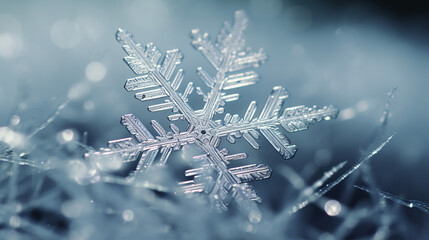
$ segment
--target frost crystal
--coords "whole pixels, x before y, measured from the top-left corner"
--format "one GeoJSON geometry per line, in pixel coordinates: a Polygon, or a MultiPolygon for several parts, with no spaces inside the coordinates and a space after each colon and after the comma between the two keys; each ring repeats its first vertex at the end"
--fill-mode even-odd
{"type": "Polygon", "coordinates": [[[267,57],[261,49],[255,52],[246,46],[244,34],[248,21],[243,11],[236,11],[233,25],[226,22],[215,42],[211,41],[208,34],[196,29],[191,32],[193,47],[202,53],[216,70],[216,74],[212,76],[202,68],[197,68],[197,73],[210,90],[207,94],[200,87],[195,88],[198,95],[202,95],[205,103],[203,109],[195,110],[188,105],[188,96],[195,90],[192,82],[188,83],[183,93],[178,92],[185,74],[182,69],[176,70],[184,55],[177,49],[167,51],[161,62],[162,54],[153,43],[145,45],[137,44],[126,30],[118,29],[116,37],[127,54],[124,60],[137,76],[126,81],[125,86],[126,91],[134,91],[137,99],[143,101],[165,98],[164,102],[155,104],[148,107],[149,112],[172,110],[173,115],[168,116],[169,121],[184,120],[188,123],[187,129],[182,131],[172,122],[169,132],[154,119],[150,123],[159,135],[154,137],[136,116],[129,114],[122,117],[121,123],[135,137],[109,141],[108,148],[89,152],[86,158],[98,158],[109,155],[120,156],[124,162],[138,161],[137,168],[122,181],[131,184],[138,182],[138,177],[153,165],[157,155],[161,155],[157,165],[165,165],[172,151],[178,150],[187,145],[193,144],[205,153],[194,157],[194,160],[201,163],[201,167],[187,170],[185,175],[194,179],[179,183],[185,194],[204,192],[208,194],[213,207],[226,210],[228,204],[233,200],[237,201],[239,208],[249,214],[250,221],[258,221],[261,215],[254,201],[261,200],[248,182],[270,178],[272,170],[266,164],[252,164],[228,169],[229,162],[246,158],[246,153],[229,154],[227,150],[218,148],[223,136],[231,143],[242,136],[253,148],[258,149],[260,144],[256,141],[261,133],[286,160],[293,157],[297,149],[282,132],[281,127],[287,132],[294,132],[307,129],[309,125],[324,120],[329,120],[336,117],[338,110],[331,106],[321,108],[300,106],[286,108],[280,113],[284,99],[288,98],[288,92],[281,86],[274,87],[259,116],[255,118],[256,102],[251,102],[242,118],[237,115],[225,114],[224,120],[214,120],[214,115],[224,113],[224,104],[238,99],[240,94],[226,91],[255,84],[259,79],[258,74],[251,69],[266,61],[267,57]]]}

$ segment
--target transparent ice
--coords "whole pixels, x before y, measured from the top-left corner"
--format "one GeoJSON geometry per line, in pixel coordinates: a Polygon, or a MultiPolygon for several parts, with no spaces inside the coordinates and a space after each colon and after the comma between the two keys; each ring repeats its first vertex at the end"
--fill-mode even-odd
{"type": "Polygon", "coordinates": [[[126,80],[125,90],[135,92],[137,100],[146,101],[164,98],[164,102],[153,104],[147,108],[151,112],[170,110],[174,113],[168,116],[169,121],[184,120],[189,124],[183,132],[173,122],[170,126],[171,131],[166,129],[155,120],[150,121],[159,136],[153,136],[139,119],[132,114],[123,115],[121,122],[133,137],[110,141],[107,148],[87,153],[86,158],[99,159],[105,156],[114,155],[120,156],[123,162],[138,161],[137,167],[124,179],[105,178],[106,180],[134,184],[140,175],[145,174],[154,164],[165,165],[172,151],[194,143],[204,154],[193,157],[195,161],[201,163],[200,167],[187,170],[185,175],[194,179],[178,183],[185,194],[204,192],[209,195],[211,206],[217,209],[225,210],[231,201],[235,200],[240,209],[249,215],[250,221],[258,221],[261,215],[255,202],[262,201],[248,182],[270,178],[272,170],[265,164],[252,164],[228,169],[229,162],[247,158],[247,153],[237,153],[231,154],[225,149],[218,149],[222,138],[232,143],[242,136],[254,149],[259,149],[258,139],[261,133],[281,155],[285,159],[292,158],[297,150],[296,146],[292,145],[281,129],[287,132],[295,132],[304,130],[314,123],[335,118],[339,110],[332,106],[326,106],[322,108],[299,106],[282,109],[283,102],[289,95],[283,86],[275,86],[269,96],[259,116],[255,116],[257,106],[255,100],[250,103],[243,117],[236,114],[226,113],[223,120],[214,120],[215,115],[224,113],[225,103],[239,100],[239,94],[231,90],[255,84],[259,81],[259,76],[253,69],[265,62],[267,57],[263,50],[253,51],[246,44],[244,33],[248,23],[248,19],[243,11],[235,11],[233,24],[226,22],[214,42],[210,40],[209,35],[197,29],[191,31],[192,44],[210,63],[216,71],[216,75],[211,75],[202,68],[197,68],[197,74],[210,90],[207,94],[199,87],[195,88],[198,95],[202,95],[205,103],[202,109],[195,110],[188,105],[188,96],[194,91],[194,84],[189,82],[182,93],[178,92],[184,77],[184,70],[175,68],[182,62],[183,55],[179,49],[168,50],[161,61],[162,52],[152,43],[145,45],[136,43],[126,30],[120,28],[116,34],[116,38],[122,46],[127,55],[124,60],[137,76],[126,80]],[[154,159],[161,154],[157,163],[154,159]]]}

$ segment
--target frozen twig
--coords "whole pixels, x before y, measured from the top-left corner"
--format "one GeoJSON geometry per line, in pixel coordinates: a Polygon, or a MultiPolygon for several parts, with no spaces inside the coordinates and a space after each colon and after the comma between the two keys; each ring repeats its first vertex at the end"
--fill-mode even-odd
{"type": "Polygon", "coordinates": [[[426,203],[421,201],[415,200],[411,200],[405,199],[387,192],[382,191],[378,190],[375,192],[367,188],[362,186],[354,185],[354,187],[363,191],[367,192],[371,194],[376,194],[385,199],[391,200],[392,201],[403,206],[405,206],[409,208],[416,208],[422,211],[427,214],[429,214],[429,204],[426,203]]]}
{"type": "Polygon", "coordinates": [[[63,102],[56,110],[52,116],[50,117],[43,123],[41,125],[35,129],[28,135],[28,139],[30,139],[35,135],[44,129],[57,118],[61,111],[66,107],[69,102],[69,100],[63,102]]]}
{"type": "Polygon", "coordinates": [[[290,209],[289,213],[294,213],[305,207],[309,204],[313,202],[325,194],[338,184],[344,180],[351,174],[358,169],[364,163],[370,159],[376,154],[391,140],[394,135],[392,135],[389,137],[375,148],[365,155],[351,168],[334,181],[326,185],[306,198],[305,200],[300,202],[296,204],[290,209]]]}

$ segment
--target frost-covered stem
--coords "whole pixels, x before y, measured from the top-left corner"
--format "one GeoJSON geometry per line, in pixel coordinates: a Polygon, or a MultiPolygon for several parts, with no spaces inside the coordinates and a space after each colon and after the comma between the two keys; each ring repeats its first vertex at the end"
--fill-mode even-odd
{"type": "Polygon", "coordinates": [[[25,166],[29,166],[37,168],[41,168],[43,167],[31,161],[23,159],[12,157],[8,157],[0,156],[0,161],[5,162],[13,163],[14,164],[25,166]]]}
{"type": "Polygon", "coordinates": [[[291,208],[290,213],[294,213],[305,207],[309,204],[314,202],[322,196],[328,192],[334,187],[345,179],[356,170],[360,168],[361,165],[370,159],[382,149],[391,139],[394,135],[392,135],[379,145],[373,150],[366,155],[365,155],[350,169],[345,173],[339,177],[334,181],[326,185],[322,188],[308,197],[307,199],[296,204],[291,208]]]}
{"type": "MultiPolygon", "coordinates": [[[[376,129],[372,132],[366,143],[368,145],[363,145],[363,153],[368,152],[370,148],[374,146],[375,143],[380,141],[385,134],[388,121],[392,101],[396,94],[397,88],[396,86],[386,93],[387,97],[382,117],[380,119],[380,123],[376,129]]],[[[363,164],[362,169],[363,179],[370,189],[373,192],[377,191],[376,183],[371,173],[371,166],[367,164],[363,164]]],[[[376,204],[380,201],[380,197],[376,194],[372,194],[371,197],[374,203],[376,204]]],[[[351,184],[347,188],[352,189],[351,184]]]]}
{"type": "Polygon", "coordinates": [[[371,194],[375,194],[385,199],[391,200],[392,201],[398,204],[405,206],[409,208],[416,208],[422,211],[427,214],[429,214],[429,204],[426,203],[421,201],[415,200],[410,200],[399,197],[390,193],[378,190],[374,191],[365,187],[355,185],[354,187],[371,194]]]}
{"type": "Polygon", "coordinates": [[[64,102],[56,109],[56,110],[53,115],[49,118],[37,128],[33,130],[31,134],[28,135],[28,139],[32,138],[35,135],[41,131],[45,128],[56,119],[62,110],[66,107],[69,102],[69,100],[68,100],[64,102]]]}
{"type": "MultiPolygon", "coordinates": [[[[302,201],[306,197],[314,193],[317,189],[319,187],[323,184],[347,163],[344,161],[329,170],[324,173],[323,176],[316,181],[310,186],[307,185],[301,175],[299,174],[291,168],[287,166],[282,166],[279,173],[286,179],[290,182],[295,189],[300,190],[300,195],[299,193],[298,201],[302,201]]],[[[323,210],[324,206],[321,202],[325,202],[330,200],[321,196],[319,200],[320,201],[316,201],[316,205],[323,210]]],[[[281,220],[287,218],[291,213],[286,211],[291,208],[285,208],[285,211],[279,215],[278,219],[281,220]]],[[[347,211],[344,206],[342,210],[342,214],[347,211]]]]}
{"type": "Polygon", "coordinates": [[[396,94],[397,88],[398,87],[393,87],[387,94],[387,98],[384,111],[382,116],[380,120],[381,125],[383,126],[387,125],[387,123],[389,118],[391,103],[396,94]]]}
{"type": "MultiPolygon", "coordinates": [[[[288,180],[295,189],[300,191],[299,197],[297,198],[299,202],[304,198],[310,195],[316,191],[317,187],[322,184],[345,165],[346,162],[344,161],[324,173],[322,177],[311,185],[312,186],[307,185],[302,175],[298,173],[293,169],[285,165],[280,168],[280,174],[287,180],[288,180]]],[[[293,221],[293,214],[289,211],[292,207],[288,206],[275,217],[273,227],[275,229],[281,229],[285,226],[291,221],[293,221]]],[[[354,211],[345,205],[341,205],[341,212],[337,217],[341,218],[345,218],[349,215],[354,213],[354,211]]],[[[314,204],[323,211],[324,211],[325,202],[332,200],[324,196],[320,196],[320,198],[314,201],[314,204]]]]}

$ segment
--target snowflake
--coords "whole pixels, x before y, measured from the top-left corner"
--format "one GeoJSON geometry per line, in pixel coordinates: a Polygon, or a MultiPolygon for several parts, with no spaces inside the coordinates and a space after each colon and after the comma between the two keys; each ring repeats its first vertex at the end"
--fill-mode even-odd
{"type": "Polygon", "coordinates": [[[154,137],[137,117],[132,114],[123,115],[121,122],[134,137],[110,141],[107,148],[89,152],[86,157],[101,157],[111,155],[120,156],[123,162],[138,161],[137,168],[124,178],[126,182],[135,182],[138,177],[153,165],[156,156],[160,154],[158,165],[165,165],[172,151],[193,144],[203,151],[204,155],[194,156],[195,161],[201,163],[201,167],[188,170],[184,174],[194,179],[179,183],[185,194],[204,192],[208,194],[213,207],[224,210],[232,200],[256,222],[261,217],[255,201],[261,200],[248,182],[270,178],[272,170],[266,164],[252,164],[228,169],[228,162],[246,158],[246,153],[229,154],[226,149],[219,149],[221,138],[225,137],[231,144],[242,136],[253,148],[258,149],[259,145],[256,140],[261,133],[286,160],[293,157],[297,149],[281,131],[280,126],[287,132],[294,132],[307,129],[309,125],[324,120],[329,120],[336,117],[338,110],[331,106],[321,108],[300,106],[287,108],[280,114],[283,102],[288,96],[287,90],[280,86],[274,87],[259,117],[254,117],[256,109],[256,101],[251,102],[242,119],[236,114],[225,114],[224,120],[213,120],[215,114],[222,114],[226,103],[239,99],[239,93],[226,93],[226,91],[255,84],[260,80],[256,72],[247,69],[258,67],[267,60],[267,55],[261,50],[254,52],[246,45],[244,33],[248,23],[248,19],[243,11],[236,11],[233,24],[225,23],[219,34],[215,43],[211,42],[208,34],[196,29],[191,31],[192,45],[201,52],[215,69],[216,73],[213,77],[202,68],[197,68],[197,73],[211,91],[205,94],[201,88],[196,88],[197,94],[202,95],[205,104],[202,110],[193,110],[188,104],[188,97],[194,90],[193,82],[189,82],[183,93],[177,93],[185,74],[182,69],[175,71],[184,55],[177,49],[167,51],[162,61],[160,59],[162,54],[152,42],[144,46],[135,42],[127,30],[119,29],[115,35],[127,54],[124,60],[137,76],[126,81],[125,86],[126,91],[137,91],[135,96],[138,100],[147,101],[166,97],[165,101],[148,107],[149,112],[172,110],[173,115],[168,116],[169,121],[184,120],[188,123],[187,129],[181,132],[173,122],[170,126],[171,131],[167,131],[154,119],[150,123],[159,135],[154,137]]]}

